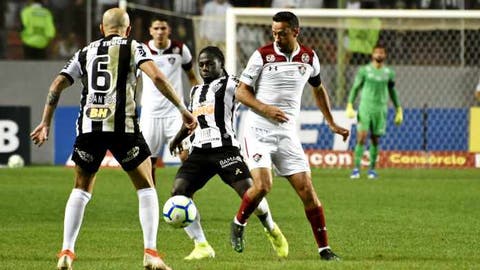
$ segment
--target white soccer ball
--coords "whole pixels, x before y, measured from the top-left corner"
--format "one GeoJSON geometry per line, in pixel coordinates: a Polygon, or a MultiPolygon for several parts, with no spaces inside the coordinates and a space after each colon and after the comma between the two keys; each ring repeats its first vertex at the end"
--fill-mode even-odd
{"type": "Polygon", "coordinates": [[[186,227],[192,223],[195,219],[197,214],[197,210],[195,205],[191,199],[185,196],[181,195],[177,195],[168,199],[165,203],[163,209],[163,217],[166,223],[176,228],[182,228],[186,227]]]}
{"type": "Polygon", "coordinates": [[[9,158],[7,164],[9,168],[19,168],[24,166],[25,165],[24,160],[20,155],[16,154],[9,156],[9,158]]]}

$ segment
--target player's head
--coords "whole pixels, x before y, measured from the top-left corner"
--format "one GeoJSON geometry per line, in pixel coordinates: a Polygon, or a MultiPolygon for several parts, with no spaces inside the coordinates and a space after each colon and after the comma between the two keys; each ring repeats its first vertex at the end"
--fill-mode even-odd
{"type": "Polygon", "coordinates": [[[156,43],[164,44],[162,43],[167,42],[171,33],[171,28],[168,20],[166,17],[158,16],[153,18],[152,18],[150,22],[149,33],[156,43]]]}
{"type": "Polygon", "coordinates": [[[286,53],[291,53],[294,49],[297,42],[296,39],[299,33],[299,22],[297,16],[291,12],[287,11],[277,12],[273,17],[272,28],[272,34],[277,47],[281,52],[286,53]]]}
{"type": "Polygon", "coordinates": [[[213,46],[207,46],[200,51],[198,59],[198,64],[200,76],[201,76],[205,83],[209,83],[214,80],[226,74],[224,67],[225,65],[225,60],[224,55],[221,50],[217,47],[213,46]]]}
{"type": "Polygon", "coordinates": [[[100,31],[106,36],[113,34],[118,34],[125,37],[129,35],[131,29],[130,26],[130,20],[128,15],[126,11],[122,9],[118,8],[111,8],[106,11],[103,15],[102,22],[100,26],[100,31]]]}
{"type": "Polygon", "coordinates": [[[387,56],[387,54],[386,49],[384,45],[380,43],[377,43],[374,47],[372,51],[372,61],[376,62],[380,64],[384,62],[387,56]]]}

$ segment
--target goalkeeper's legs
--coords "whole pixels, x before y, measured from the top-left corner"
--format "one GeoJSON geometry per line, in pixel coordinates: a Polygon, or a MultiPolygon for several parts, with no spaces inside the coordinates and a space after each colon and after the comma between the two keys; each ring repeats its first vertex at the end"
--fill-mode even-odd
{"type": "Polygon", "coordinates": [[[369,147],[369,157],[370,161],[369,165],[368,178],[372,179],[376,179],[378,176],[375,170],[378,154],[378,149],[379,139],[380,137],[372,134],[371,137],[371,143],[369,147]]]}
{"type": "Polygon", "coordinates": [[[366,142],[367,135],[367,131],[358,131],[357,136],[357,143],[354,150],[354,168],[350,176],[351,179],[357,179],[360,177],[360,173],[361,161],[363,155],[365,142],[366,142]]]}

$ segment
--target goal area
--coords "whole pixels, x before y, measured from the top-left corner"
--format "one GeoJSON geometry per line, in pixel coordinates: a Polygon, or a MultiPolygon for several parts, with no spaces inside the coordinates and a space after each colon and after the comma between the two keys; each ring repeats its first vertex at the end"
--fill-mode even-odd
{"type": "MultiPolygon", "coordinates": [[[[473,106],[477,105],[474,96],[475,89],[479,80],[480,46],[480,11],[438,10],[359,10],[337,9],[293,9],[300,22],[299,41],[315,50],[320,59],[322,81],[329,90],[335,117],[342,124],[351,128],[352,135],[347,143],[342,143],[339,137],[332,135],[315,106],[315,101],[308,86],[302,97],[302,112],[299,125],[300,138],[313,166],[351,166],[351,152],[355,144],[357,122],[345,117],[344,110],[357,69],[370,61],[369,54],[363,51],[377,41],[385,45],[388,54],[386,64],[396,72],[396,87],[404,112],[404,124],[398,127],[393,124],[394,110],[390,104],[386,134],[380,141],[381,154],[379,163],[380,167],[464,167],[479,166],[474,152],[480,152],[477,143],[480,139],[480,123],[471,123],[470,119],[478,113],[473,106]]],[[[272,16],[283,9],[247,8],[231,8],[226,13],[226,69],[231,73],[239,75],[246,65],[251,54],[259,47],[272,41],[271,28],[272,16]]],[[[358,104],[359,95],[354,106],[358,104]]],[[[368,159],[362,163],[368,164],[368,159]]]]}

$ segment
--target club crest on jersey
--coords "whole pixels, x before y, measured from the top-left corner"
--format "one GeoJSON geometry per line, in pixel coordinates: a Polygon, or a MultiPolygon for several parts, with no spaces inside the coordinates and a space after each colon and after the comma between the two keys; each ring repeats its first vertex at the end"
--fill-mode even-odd
{"type": "Polygon", "coordinates": [[[174,57],[170,57],[169,56],[168,61],[172,66],[174,64],[176,60],[175,59],[174,57]]]}
{"type": "Polygon", "coordinates": [[[252,157],[255,162],[259,162],[261,160],[262,156],[261,154],[257,153],[252,156],[252,157]]]}
{"type": "Polygon", "coordinates": [[[87,108],[85,113],[87,117],[93,121],[102,121],[106,119],[112,115],[112,110],[109,108],[107,107],[93,106],[87,108]]]}
{"type": "Polygon", "coordinates": [[[303,65],[302,65],[298,67],[298,70],[301,75],[304,75],[306,72],[306,67],[303,65]]]}
{"type": "Polygon", "coordinates": [[[265,58],[267,62],[274,62],[276,58],[275,59],[275,55],[271,54],[268,54],[265,58]]]}
{"type": "Polygon", "coordinates": [[[301,61],[304,63],[308,63],[310,61],[310,57],[307,53],[303,53],[301,57],[301,61]]]}

